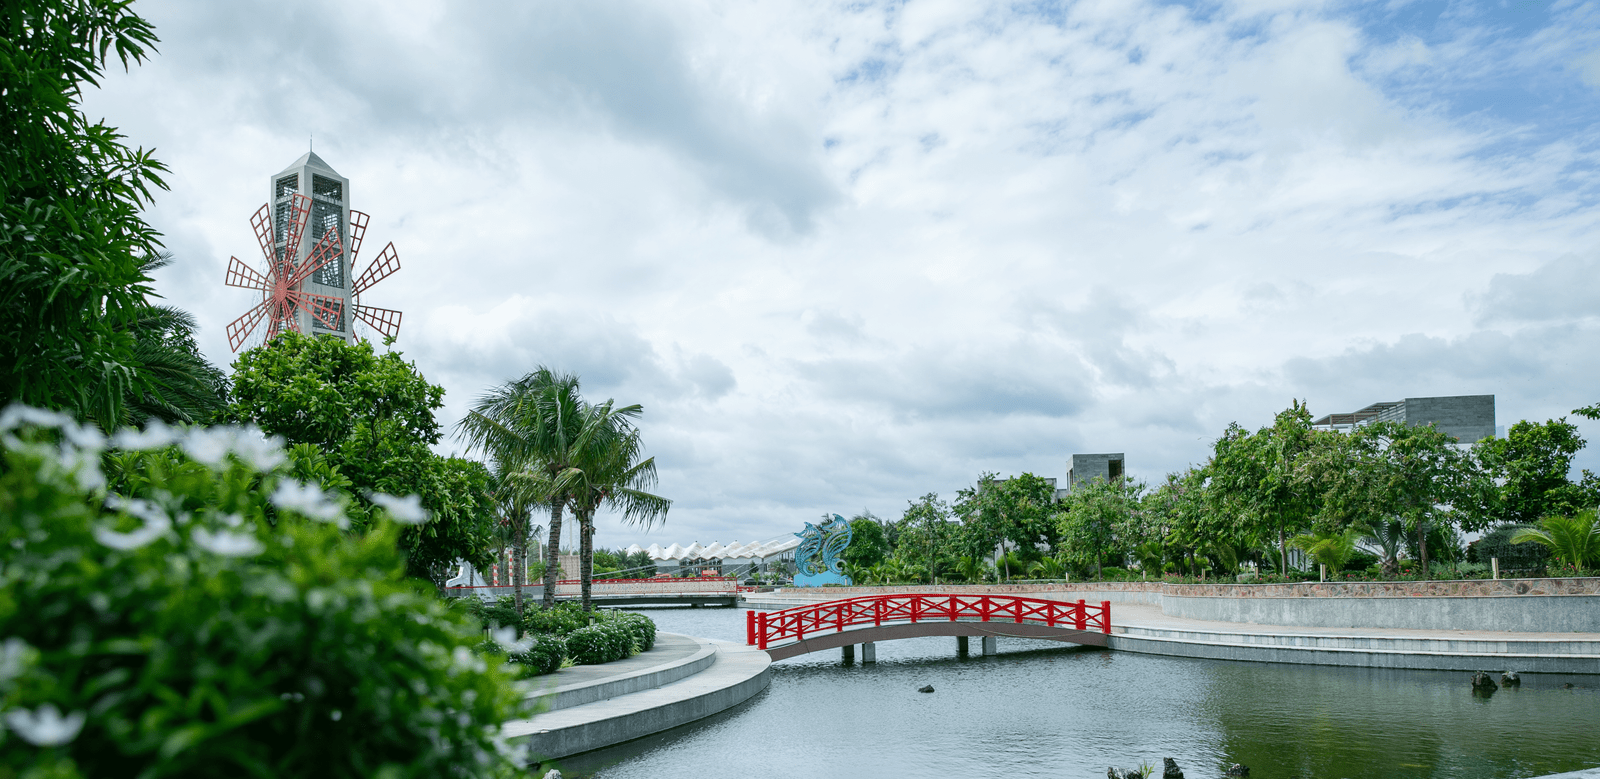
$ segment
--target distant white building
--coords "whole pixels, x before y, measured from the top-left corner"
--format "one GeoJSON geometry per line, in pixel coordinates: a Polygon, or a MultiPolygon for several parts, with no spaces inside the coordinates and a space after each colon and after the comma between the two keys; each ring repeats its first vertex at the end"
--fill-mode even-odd
{"type": "Polygon", "coordinates": [[[659,573],[672,573],[681,567],[722,570],[730,566],[741,568],[754,566],[763,567],[777,560],[793,560],[794,551],[800,544],[800,538],[791,535],[764,542],[741,543],[735,540],[725,545],[717,541],[704,546],[696,542],[684,547],[675,543],[665,548],[655,544],[642,548],[636,544],[624,551],[630,555],[643,552],[657,563],[659,573]]]}
{"type": "Polygon", "coordinates": [[[1455,438],[1462,444],[1471,444],[1483,439],[1497,437],[1495,395],[1408,398],[1398,401],[1374,403],[1354,412],[1330,414],[1313,421],[1313,428],[1350,432],[1359,427],[1378,421],[1394,421],[1417,426],[1433,424],[1441,431],[1455,438]]]}

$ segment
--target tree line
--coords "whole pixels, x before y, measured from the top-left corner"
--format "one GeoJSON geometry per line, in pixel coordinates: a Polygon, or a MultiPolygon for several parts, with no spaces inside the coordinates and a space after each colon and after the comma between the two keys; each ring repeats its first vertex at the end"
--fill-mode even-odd
{"type": "MultiPolygon", "coordinates": [[[[859,582],[974,582],[1024,579],[1206,577],[1256,575],[1265,580],[1301,580],[1322,574],[1292,566],[1293,550],[1334,574],[1356,562],[1374,579],[1481,575],[1492,556],[1513,568],[1577,574],[1600,563],[1600,525],[1595,519],[1600,479],[1588,471],[1570,479],[1572,459],[1587,443],[1565,418],[1512,424],[1505,436],[1463,445],[1434,426],[1377,421],[1346,432],[1314,428],[1307,406],[1297,401],[1257,431],[1233,423],[1218,437],[1206,462],[1169,474],[1156,485],[1129,477],[1080,483],[1058,500],[1052,481],[1029,473],[1005,480],[986,472],[948,504],[933,492],[910,502],[898,520],[884,520],[866,511],[851,520],[855,538],[845,555],[850,574],[859,582]],[[1462,542],[1467,533],[1484,534],[1471,545],[1462,542]]],[[[1581,417],[1600,419],[1600,405],[1574,410],[1581,417]]]]}

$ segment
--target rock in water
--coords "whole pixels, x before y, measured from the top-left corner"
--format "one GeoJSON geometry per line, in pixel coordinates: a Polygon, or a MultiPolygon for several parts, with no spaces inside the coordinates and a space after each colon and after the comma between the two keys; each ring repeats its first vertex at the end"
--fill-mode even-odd
{"type": "Polygon", "coordinates": [[[1471,681],[1472,693],[1482,696],[1492,695],[1499,687],[1490,676],[1485,672],[1479,671],[1472,676],[1471,681]]]}
{"type": "Polygon", "coordinates": [[[918,692],[923,693],[932,693],[936,691],[932,685],[926,685],[920,688],[919,688],[918,692]]]}
{"type": "Polygon", "coordinates": [[[1501,674],[1500,683],[1506,687],[1520,687],[1520,678],[1519,674],[1513,671],[1507,671],[1501,674]]]}
{"type": "Polygon", "coordinates": [[[1164,765],[1162,779],[1184,779],[1184,774],[1176,763],[1174,759],[1169,757],[1164,759],[1164,765]]]}
{"type": "Polygon", "coordinates": [[[1228,777],[1248,777],[1250,769],[1242,764],[1235,764],[1223,774],[1228,777]]]}

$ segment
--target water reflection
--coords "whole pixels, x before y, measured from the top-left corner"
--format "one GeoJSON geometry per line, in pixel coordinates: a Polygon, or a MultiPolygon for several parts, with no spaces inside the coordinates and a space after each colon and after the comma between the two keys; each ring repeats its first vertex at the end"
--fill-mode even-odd
{"type": "MultiPolygon", "coordinates": [[[[1465,779],[1526,777],[1600,765],[1600,699],[1593,677],[1523,676],[1523,685],[1482,700],[1471,695],[1466,674],[1219,662],[1059,647],[1049,642],[1002,641],[1000,657],[956,659],[954,638],[923,638],[879,644],[877,665],[841,666],[836,649],[775,664],[771,688],[739,708],[698,724],[561,763],[565,773],[616,779],[671,776],[720,777],[1102,777],[1107,766],[1131,767],[1173,756],[1191,779],[1217,777],[1235,762],[1250,766],[1253,779],[1288,777],[1461,777],[1465,779]],[[936,687],[932,695],[915,691],[925,683],[936,687]]],[[[742,641],[744,611],[727,609],[649,610],[663,630],[742,641]]]]}

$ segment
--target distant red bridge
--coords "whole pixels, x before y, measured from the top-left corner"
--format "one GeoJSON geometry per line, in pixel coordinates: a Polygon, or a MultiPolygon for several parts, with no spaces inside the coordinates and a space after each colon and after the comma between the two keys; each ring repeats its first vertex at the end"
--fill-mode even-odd
{"type": "Polygon", "coordinates": [[[1110,601],[1088,606],[1083,600],[1073,602],[994,594],[918,594],[864,596],[816,603],[773,612],[747,611],[747,643],[767,652],[774,661],[826,649],[845,648],[845,658],[852,658],[854,644],[865,644],[863,660],[873,661],[875,642],[925,636],[958,636],[964,650],[966,637],[983,636],[985,654],[993,654],[994,639],[1001,636],[1052,640],[1104,647],[1111,632],[1110,601]]]}

